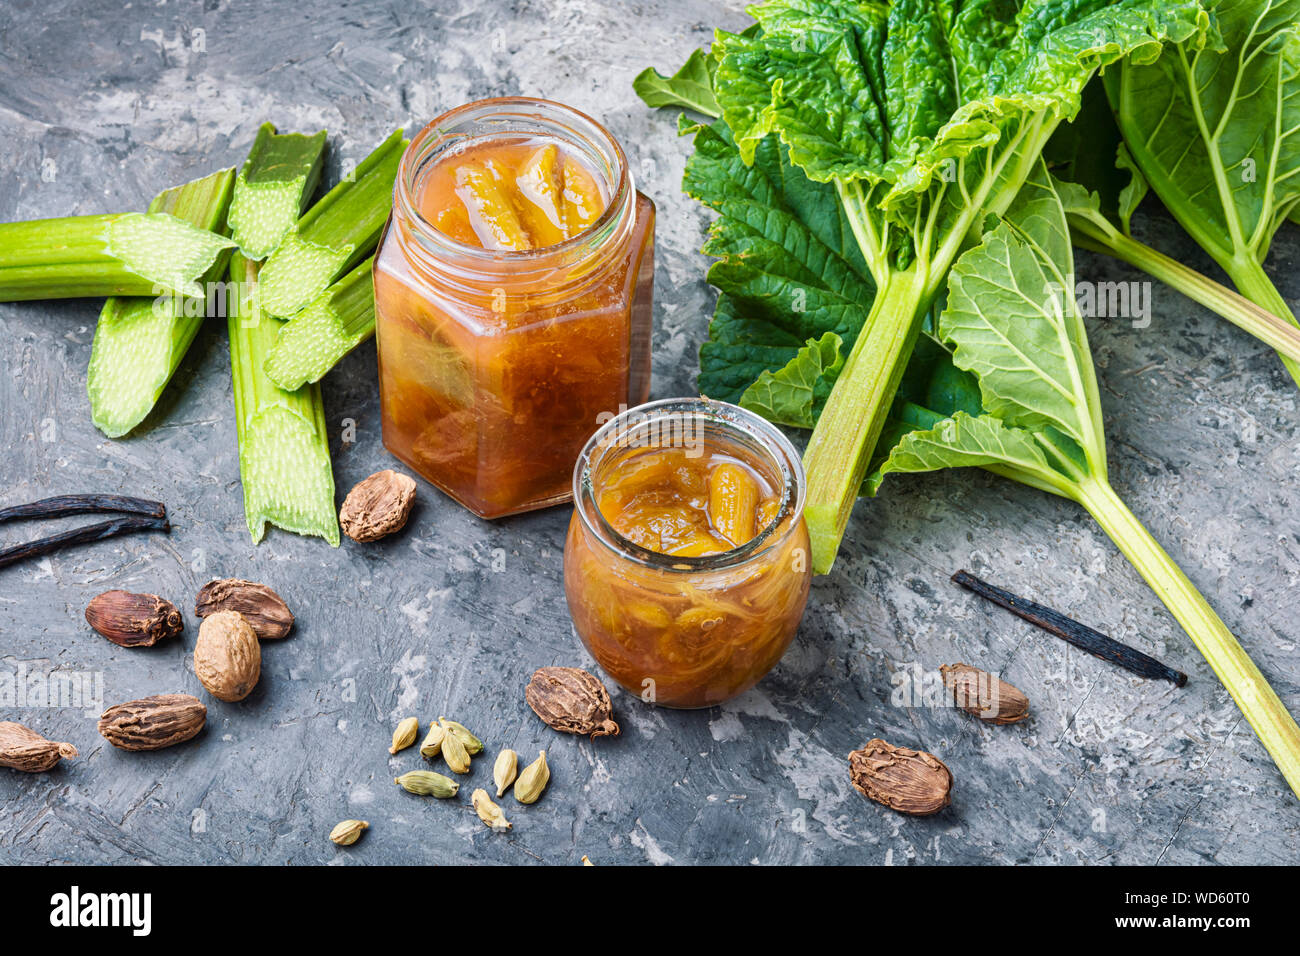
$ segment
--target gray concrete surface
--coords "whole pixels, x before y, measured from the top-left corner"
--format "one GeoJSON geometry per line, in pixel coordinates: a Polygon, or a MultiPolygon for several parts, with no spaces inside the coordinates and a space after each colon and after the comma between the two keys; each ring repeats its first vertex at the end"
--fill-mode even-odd
{"type": "MultiPolygon", "coordinates": [[[[174,517],[171,536],[134,537],[0,571],[0,674],[100,678],[105,704],[165,691],[197,692],[211,705],[207,732],[192,744],[152,754],[125,754],[106,745],[81,707],[4,706],[0,713],[81,748],[81,757],[49,776],[0,771],[0,861],[31,863],[576,863],[584,853],[597,863],[1294,863],[1300,855],[1300,807],[1233,704],[1172,618],[1089,518],[1070,504],[978,472],[903,479],[857,511],[834,575],[818,580],[798,641],[769,679],[735,702],[706,712],[667,712],[615,693],[623,736],[594,742],[550,732],[526,709],[521,687],[537,665],[589,663],[572,632],[560,583],[565,507],[487,525],[424,486],[407,532],[379,546],[329,546],[276,531],[255,548],[244,530],[224,329],[205,328],[153,417],[127,441],[107,441],[90,425],[85,380],[97,302],[0,305],[0,505],[93,488],[163,499],[174,517]],[[549,752],[554,782],[534,808],[506,807],[516,826],[507,836],[488,832],[469,810],[468,791],[490,780],[490,759],[477,764],[459,803],[427,802],[396,790],[391,777],[422,763],[413,750],[389,760],[386,740],[397,717],[455,715],[493,745],[549,752]],[[299,617],[293,638],[266,649],[262,683],[251,698],[234,706],[206,698],[192,672],[193,594],[215,576],[253,577],[280,590],[299,617]],[[960,566],[1059,607],[1189,672],[1187,688],[1136,679],[982,604],[946,580],[960,566]],[[844,755],[874,736],[935,751],[956,774],[954,806],[934,819],[904,819],[852,790],[844,755]],[[1000,673],[1032,697],[1033,718],[1017,727],[989,728],[955,712],[892,703],[895,675],[960,660],[1000,673]],[[184,639],[152,650],[120,650],[88,630],[81,613],[93,595],[113,587],[162,593],[187,611],[184,639]],[[358,846],[340,851],[325,839],[334,822],[353,816],[373,824],[358,846]]],[[[82,2],[11,0],[0,7],[0,214],[6,220],[141,208],[156,190],[241,161],[259,123],[331,131],[330,176],[402,123],[411,129],[464,100],[510,93],[551,96],[603,118],[622,141],[659,211],[654,397],[690,394],[712,299],[698,250],[707,218],[677,188],[689,143],[675,137],[675,116],[645,110],[629,85],[643,65],[674,66],[717,25],[743,26],[741,4],[683,0],[473,0],[409,3],[82,2]]],[[[1090,326],[1104,390],[1116,486],[1240,637],[1293,711],[1300,712],[1300,626],[1295,609],[1300,573],[1300,396],[1270,352],[1165,287],[1155,286],[1151,327],[1099,320],[1090,326]]],[[[340,492],[391,461],[380,444],[373,345],[366,344],[323,383],[340,492]]],[[[1162,214],[1147,212],[1137,229],[1158,246],[1208,271],[1208,262],[1162,214]]],[[[1300,232],[1288,223],[1269,262],[1286,295],[1300,297],[1300,232]]],[[[1140,278],[1124,266],[1083,254],[1082,278],[1140,278]]],[[[0,528],[5,544],[46,530],[31,524],[0,528]]]]}

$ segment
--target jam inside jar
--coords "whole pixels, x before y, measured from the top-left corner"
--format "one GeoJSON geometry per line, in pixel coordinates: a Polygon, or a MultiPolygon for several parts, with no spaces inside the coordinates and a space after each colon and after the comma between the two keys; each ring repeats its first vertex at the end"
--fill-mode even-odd
{"type": "Polygon", "coordinates": [[[409,145],[398,173],[393,213],[375,258],[376,337],[379,360],[384,444],[395,456],[476,514],[490,519],[568,500],[574,461],[595,427],[621,408],[645,401],[649,388],[655,206],[634,187],[623,150],[597,122],[561,104],[527,98],[500,98],[468,104],[433,120],[409,145]]]}
{"type": "Polygon", "coordinates": [[[566,597],[579,638],[604,671],[617,683],[645,700],[674,708],[714,706],[751,688],[779,661],[796,634],[810,588],[809,539],[803,517],[804,477],[798,454],[779,430],[756,415],[732,405],[701,399],[657,401],[625,412],[596,432],[580,455],[573,475],[574,512],[565,542],[564,571],[566,597]]]}

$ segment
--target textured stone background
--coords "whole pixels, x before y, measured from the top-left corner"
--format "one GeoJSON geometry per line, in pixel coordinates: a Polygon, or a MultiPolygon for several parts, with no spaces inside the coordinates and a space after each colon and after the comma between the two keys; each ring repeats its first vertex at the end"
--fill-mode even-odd
{"type": "MultiPolygon", "coordinates": [[[[82,490],[118,491],[166,500],[176,526],[169,537],[132,537],[0,572],[0,670],[102,673],[107,703],[160,692],[202,692],[190,668],[193,593],[212,576],[247,576],[276,586],[299,616],[296,635],[266,650],[262,684],[243,704],[210,703],[209,729],[193,744],[148,755],[111,749],[80,709],[32,708],[0,712],[81,747],[82,757],[49,776],[0,772],[0,859],[17,862],[574,863],[585,853],[598,863],[1285,863],[1300,854],[1300,808],[1229,698],[1163,607],[1085,514],[1067,503],[978,472],[893,480],[882,499],[859,506],[834,575],[818,581],[797,644],[756,691],[711,712],[664,712],[615,694],[624,735],[594,742],[551,734],[525,707],[520,688],[537,665],[587,663],[571,629],[560,582],[566,507],[486,525],[424,486],[410,527],[382,546],[328,546],[275,531],[254,549],[243,524],[224,328],[216,322],[201,334],[154,416],[128,441],[107,441],[91,426],[84,387],[97,302],[0,305],[0,505],[82,490]],[[490,834],[468,809],[468,790],[490,779],[490,758],[477,764],[460,803],[426,802],[395,789],[391,777],[422,763],[413,750],[387,760],[386,742],[396,717],[455,715],[495,745],[549,750],[554,784],[538,806],[512,811],[513,833],[490,834]],[[1047,601],[1188,671],[1187,688],[1133,678],[978,602],[946,580],[960,566],[1047,601]],[[875,735],[935,751],[957,776],[953,808],[933,819],[903,819],[852,791],[843,756],[875,735]],[[1033,698],[1034,718],[1016,727],[989,728],[952,711],[894,706],[891,676],[962,659],[1004,675],[1033,698]],[[116,587],[162,593],[188,612],[185,639],[153,650],[122,651],[88,630],[81,613],[92,595],[116,587]],[[336,850],[324,835],[346,817],[370,819],[372,830],[353,851],[336,850]]],[[[741,4],[683,0],[374,0],[342,4],[8,0],[0,9],[0,214],[6,220],[142,208],[156,190],[241,161],[259,123],[331,131],[330,175],[363,155],[397,123],[413,130],[443,110],[478,97],[518,93],[561,99],[606,120],[659,207],[655,398],[690,393],[711,299],[699,247],[706,218],[677,188],[688,144],[675,136],[675,116],[646,111],[629,86],[643,65],[674,66],[717,25],[744,26],[741,4]]],[[[1296,591],[1300,576],[1298,393],[1269,351],[1159,285],[1150,328],[1098,321],[1091,328],[1106,401],[1115,485],[1234,629],[1294,712],[1300,712],[1296,591]]],[[[340,490],[392,463],[380,445],[373,345],[365,345],[324,381],[340,490]],[[341,442],[344,420],[356,421],[356,443],[341,442]]],[[[1300,296],[1300,234],[1288,223],[1269,262],[1286,295],[1300,296]]],[[[1139,234],[1202,269],[1210,266],[1163,214],[1140,219],[1139,234]]],[[[1126,267],[1083,254],[1081,278],[1138,278],[1126,267]]],[[[13,544],[45,529],[29,524],[0,528],[0,541],[13,544]]]]}

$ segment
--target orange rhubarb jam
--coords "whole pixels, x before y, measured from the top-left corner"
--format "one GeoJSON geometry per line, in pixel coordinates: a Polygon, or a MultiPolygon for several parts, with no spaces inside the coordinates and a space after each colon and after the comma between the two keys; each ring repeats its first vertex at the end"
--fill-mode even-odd
{"type": "Polygon", "coordinates": [[[393,454],[473,512],[491,518],[557,503],[570,497],[573,462],[591,433],[621,408],[644,401],[649,390],[654,206],[634,188],[622,149],[599,124],[574,110],[547,101],[513,98],[470,103],[435,120],[413,140],[404,155],[395,192],[394,210],[375,260],[376,334],[379,360],[384,444],[393,454]]]}
{"type": "Polygon", "coordinates": [[[474,143],[432,165],[418,197],[421,215],[441,232],[462,243],[491,250],[522,251],[553,246],[573,238],[595,224],[608,205],[605,188],[594,172],[568,147],[547,139],[520,135],[474,143]]]}
{"type": "Polygon", "coordinates": [[[672,707],[706,707],[728,699],[752,687],[777,663],[796,633],[810,587],[809,540],[803,517],[803,473],[797,454],[777,429],[746,410],[706,400],[671,400],[631,410],[600,429],[580,456],[574,475],[575,510],[566,541],[564,564],[566,596],[578,635],[597,662],[616,682],[644,699],[672,707]]]}

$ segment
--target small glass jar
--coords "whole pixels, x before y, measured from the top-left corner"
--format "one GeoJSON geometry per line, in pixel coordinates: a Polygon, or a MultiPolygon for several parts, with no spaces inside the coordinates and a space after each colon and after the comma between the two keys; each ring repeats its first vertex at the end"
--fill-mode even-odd
{"type": "Polygon", "coordinates": [[[594,434],[578,458],[573,477],[574,510],[564,550],[564,580],[568,604],[579,638],[604,671],[621,686],[648,701],[678,709],[714,706],[751,688],[777,663],[795,637],[811,581],[809,538],[804,520],[805,480],[799,456],[784,435],[766,420],[736,406],[704,399],[678,399],[650,403],[621,414],[594,434]],[[651,454],[684,451],[742,463],[776,492],[774,516],[758,525],[754,537],[733,550],[696,557],[673,556],[646,549],[619,533],[599,508],[604,489],[651,454]]]}
{"type": "Polygon", "coordinates": [[[634,187],[622,148],[598,122],[561,104],[530,98],[497,98],[464,105],[437,118],[413,139],[403,156],[396,183],[393,211],[373,264],[384,445],[399,459],[476,514],[489,519],[569,500],[573,462],[595,427],[622,408],[645,401],[649,391],[654,205],[634,187]],[[608,205],[592,225],[568,239],[532,250],[493,250],[461,242],[437,228],[421,211],[422,185],[439,160],[451,160],[475,145],[526,139],[558,146],[577,159],[600,184],[608,205]]]}

